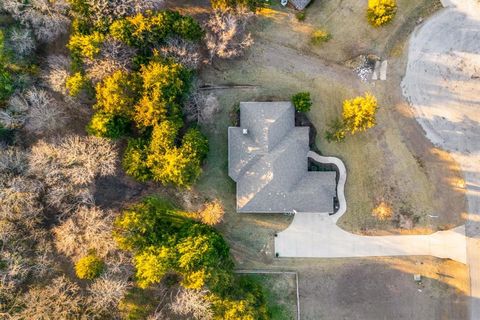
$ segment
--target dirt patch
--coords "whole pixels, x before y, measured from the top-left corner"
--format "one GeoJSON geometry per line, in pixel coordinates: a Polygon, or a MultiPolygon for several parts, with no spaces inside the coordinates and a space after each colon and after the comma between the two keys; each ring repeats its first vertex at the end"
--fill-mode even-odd
{"type": "Polygon", "coordinates": [[[335,260],[328,264],[319,264],[314,267],[303,268],[300,278],[300,297],[303,319],[384,319],[387,314],[390,319],[467,319],[468,291],[463,285],[467,275],[467,268],[462,264],[430,258],[414,258],[394,259],[335,260]],[[413,274],[419,274],[423,277],[421,283],[416,283],[413,278],[413,274]]]}

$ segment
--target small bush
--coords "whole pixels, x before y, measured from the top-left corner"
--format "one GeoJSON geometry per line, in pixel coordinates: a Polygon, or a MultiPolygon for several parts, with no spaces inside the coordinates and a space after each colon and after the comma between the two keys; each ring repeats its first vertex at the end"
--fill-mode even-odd
{"type": "Polygon", "coordinates": [[[313,44],[318,45],[327,42],[332,38],[331,34],[327,31],[322,29],[318,29],[313,32],[311,36],[311,40],[313,44]]]}
{"type": "Polygon", "coordinates": [[[107,113],[97,112],[91,119],[86,129],[89,134],[101,137],[116,139],[126,135],[129,131],[130,126],[131,122],[126,118],[121,116],[117,116],[107,113]]]}
{"type": "Polygon", "coordinates": [[[78,278],[91,280],[97,278],[102,272],[104,268],[104,262],[94,254],[90,254],[85,256],[77,261],[75,265],[75,271],[78,278]]]}
{"type": "Polygon", "coordinates": [[[298,21],[304,21],[306,17],[306,15],[305,11],[300,11],[295,14],[295,15],[298,21]]]}
{"type": "Polygon", "coordinates": [[[224,212],[224,210],[222,205],[219,200],[215,200],[213,201],[205,204],[204,208],[199,212],[199,215],[202,222],[206,224],[211,226],[215,225],[219,223],[223,220],[224,212]]]}
{"type": "Polygon", "coordinates": [[[376,27],[382,26],[390,22],[395,16],[397,8],[396,0],[369,0],[368,5],[367,14],[367,18],[370,24],[376,27]]]}
{"type": "Polygon", "coordinates": [[[337,118],[329,125],[329,129],[325,131],[325,139],[329,142],[340,142],[344,140],[346,136],[345,126],[343,122],[338,118],[337,118]]]}
{"type": "Polygon", "coordinates": [[[311,97],[309,92],[300,92],[292,96],[292,102],[297,112],[309,112],[312,105],[311,97]]]}

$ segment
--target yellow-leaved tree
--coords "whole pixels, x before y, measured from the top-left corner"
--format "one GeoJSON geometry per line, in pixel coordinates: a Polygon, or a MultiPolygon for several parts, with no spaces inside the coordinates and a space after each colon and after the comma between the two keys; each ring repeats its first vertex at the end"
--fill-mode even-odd
{"type": "Polygon", "coordinates": [[[345,130],[353,134],[359,131],[364,131],[376,125],[376,114],[378,107],[377,99],[370,93],[366,93],[365,96],[360,96],[349,100],[345,100],[343,106],[343,118],[344,126],[345,130]]]}
{"type": "Polygon", "coordinates": [[[397,7],[396,0],[369,0],[368,3],[367,16],[369,23],[376,27],[378,27],[388,23],[393,19],[397,11],[397,7]]]}
{"type": "Polygon", "coordinates": [[[370,93],[365,93],[365,96],[359,96],[355,98],[344,101],[343,108],[342,119],[337,118],[331,123],[325,133],[325,137],[329,142],[334,141],[339,142],[345,140],[347,133],[352,135],[358,132],[362,132],[376,125],[376,114],[378,107],[377,99],[370,93]]]}

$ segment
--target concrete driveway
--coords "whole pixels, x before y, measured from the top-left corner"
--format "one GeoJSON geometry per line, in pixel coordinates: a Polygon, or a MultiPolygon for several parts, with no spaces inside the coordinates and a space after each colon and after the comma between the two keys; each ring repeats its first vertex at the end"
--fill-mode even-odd
{"type": "Polygon", "coordinates": [[[465,230],[463,226],[447,231],[437,232],[431,235],[379,236],[363,236],[352,234],[343,230],[336,225],[335,219],[327,214],[317,213],[297,213],[291,225],[285,230],[277,234],[275,241],[275,251],[281,257],[320,257],[327,258],[350,257],[393,256],[422,255],[429,255],[441,258],[448,258],[466,264],[466,255],[465,230]]]}
{"type": "Polygon", "coordinates": [[[308,156],[318,162],[323,163],[333,163],[337,166],[339,175],[337,191],[340,207],[336,214],[331,216],[327,213],[310,213],[300,212],[296,214],[290,226],[275,237],[275,252],[281,257],[322,257],[326,258],[343,257],[395,256],[418,255],[428,255],[455,260],[466,264],[466,255],[465,230],[463,226],[451,230],[435,233],[431,235],[385,236],[363,236],[352,234],[343,230],[335,224],[348,208],[344,193],[344,187],[348,176],[343,162],[338,158],[321,156],[313,152],[309,152],[308,156]]]}
{"type": "Polygon", "coordinates": [[[471,308],[471,319],[480,319],[480,3],[476,0],[441,0],[447,8],[427,21],[415,31],[410,42],[407,70],[402,85],[405,96],[412,106],[417,119],[425,131],[427,136],[435,145],[451,152],[463,169],[466,185],[469,214],[466,225],[467,245],[467,261],[470,269],[472,303],[471,308]]]}

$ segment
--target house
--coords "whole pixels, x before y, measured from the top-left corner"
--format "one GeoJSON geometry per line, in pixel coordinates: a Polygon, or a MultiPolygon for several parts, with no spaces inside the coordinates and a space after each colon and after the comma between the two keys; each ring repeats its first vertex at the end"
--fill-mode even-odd
{"type": "Polygon", "coordinates": [[[278,213],[297,212],[316,212],[333,213],[336,194],[336,172],[308,171],[309,133],[309,127],[295,127],[295,111],[291,102],[241,102],[240,107],[240,127],[228,127],[228,145],[229,175],[237,184],[237,212],[265,213],[272,212],[278,213]]]}
{"type": "Polygon", "coordinates": [[[304,10],[311,1],[312,0],[289,0],[290,3],[298,10],[304,10]]]}

